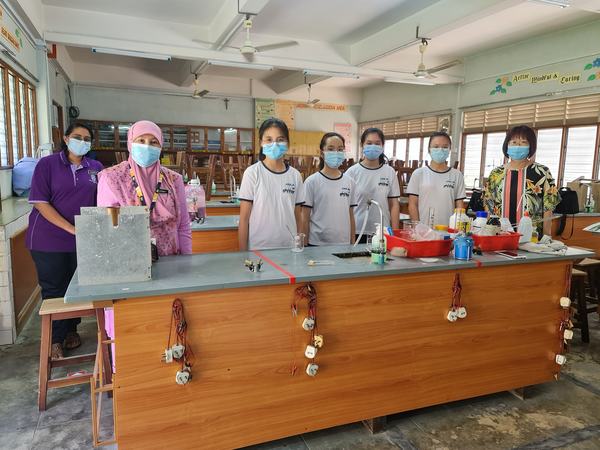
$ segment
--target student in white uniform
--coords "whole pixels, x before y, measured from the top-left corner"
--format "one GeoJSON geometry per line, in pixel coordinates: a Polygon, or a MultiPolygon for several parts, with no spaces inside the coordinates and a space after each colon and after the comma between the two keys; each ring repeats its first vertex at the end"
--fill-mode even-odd
{"type": "MultiPolygon", "coordinates": [[[[357,206],[354,210],[357,232],[360,232],[367,213],[367,201],[371,199],[375,200],[382,206],[384,218],[384,227],[390,226],[395,229],[399,229],[399,217],[400,207],[399,202],[400,192],[398,178],[395,170],[386,163],[386,159],[383,153],[385,140],[383,132],[377,128],[367,128],[361,136],[361,150],[364,156],[360,163],[354,165],[347,170],[346,174],[355,181],[357,194],[357,206]]],[[[366,242],[366,236],[372,236],[376,230],[375,224],[380,221],[380,213],[376,205],[371,205],[368,209],[368,219],[361,242],[366,242]]]]}
{"type": "Polygon", "coordinates": [[[338,133],[330,132],[323,135],[320,144],[321,156],[320,171],[308,177],[305,181],[305,202],[303,206],[303,224],[304,232],[308,237],[308,243],[315,246],[328,245],[339,245],[355,243],[355,225],[353,209],[355,205],[355,182],[348,176],[344,174],[338,169],[345,159],[345,139],[338,133]]]}
{"type": "Polygon", "coordinates": [[[283,157],[288,150],[289,134],[287,125],[279,119],[271,118],[263,122],[259,130],[259,140],[261,147],[259,161],[246,169],[242,179],[239,196],[240,202],[240,219],[238,233],[240,251],[292,247],[292,236],[299,232],[301,221],[301,206],[304,201],[304,191],[302,178],[299,172],[285,163],[283,157]]]}
{"type": "Polygon", "coordinates": [[[427,225],[448,225],[449,219],[455,208],[464,208],[465,188],[463,175],[459,170],[449,167],[447,163],[452,143],[448,134],[444,132],[436,132],[429,139],[429,151],[431,158],[431,162],[413,172],[407,187],[407,192],[409,196],[409,213],[411,220],[419,221],[427,225]],[[430,214],[433,214],[433,223],[430,223],[430,214]]]}

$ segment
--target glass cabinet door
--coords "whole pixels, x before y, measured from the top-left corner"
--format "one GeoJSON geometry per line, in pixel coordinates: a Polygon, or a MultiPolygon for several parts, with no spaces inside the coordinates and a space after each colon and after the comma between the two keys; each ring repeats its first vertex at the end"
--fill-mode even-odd
{"type": "Polygon", "coordinates": [[[127,150],[127,134],[129,130],[132,125],[132,123],[119,123],[118,125],[119,141],[119,149],[122,150],[127,150]]]}
{"type": "Polygon", "coordinates": [[[253,138],[253,131],[251,130],[240,130],[240,151],[245,152],[252,152],[253,150],[254,145],[253,138]]]}
{"type": "Polygon", "coordinates": [[[187,127],[173,127],[173,150],[178,151],[183,151],[189,149],[188,135],[188,131],[187,127]]]}
{"type": "Polygon", "coordinates": [[[171,150],[172,145],[171,138],[171,127],[167,127],[163,126],[162,125],[161,130],[163,134],[163,150],[171,150]]]}
{"type": "Polygon", "coordinates": [[[112,123],[101,122],[97,122],[98,140],[97,138],[98,145],[98,149],[115,149],[115,125],[112,123]]]}
{"type": "Polygon", "coordinates": [[[190,135],[191,151],[202,151],[206,150],[205,143],[205,128],[190,128],[190,135]]]}
{"type": "Polygon", "coordinates": [[[208,150],[213,152],[217,151],[221,151],[221,128],[209,128],[207,132],[208,136],[208,150]]]}
{"type": "Polygon", "coordinates": [[[224,151],[229,151],[233,152],[238,150],[237,146],[238,134],[238,129],[232,128],[226,128],[224,131],[224,151]]]}

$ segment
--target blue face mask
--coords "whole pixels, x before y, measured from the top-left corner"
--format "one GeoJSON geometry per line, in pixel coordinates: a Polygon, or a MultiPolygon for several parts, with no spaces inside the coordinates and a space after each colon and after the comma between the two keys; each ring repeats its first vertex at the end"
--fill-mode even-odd
{"type": "Polygon", "coordinates": [[[345,159],[345,153],[336,151],[323,151],[323,157],[324,161],[327,166],[333,169],[337,169],[342,164],[345,159]]]}
{"type": "Polygon", "coordinates": [[[272,159],[277,160],[281,159],[286,153],[288,149],[287,143],[283,142],[273,142],[268,144],[264,144],[262,147],[263,154],[268,158],[272,159]]]}
{"type": "Polygon", "coordinates": [[[152,165],[158,161],[161,153],[161,148],[143,144],[137,143],[133,143],[131,147],[131,157],[139,166],[144,167],[148,167],[152,165]]]}
{"type": "Polygon", "coordinates": [[[67,146],[68,150],[75,155],[82,156],[86,154],[90,151],[91,146],[91,142],[87,142],[79,139],[69,138],[67,146]]]}
{"type": "Polygon", "coordinates": [[[434,148],[430,149],[430,152],[432,160],[437,163],[443,163],[448,159],[450,151],[450,149],[446,147],[442,148],[434,148]]]}
{"type": "Polygon", "coordinates": [[[366,158],[371,161],[376,160],[383,154],[383,147],[379,145],[365,145],[363,148],[363,153],[366,158]]]}
{"type": "Polygon", "coordinates": [[[508,156],[513,160],[521,160],[526,159],[529,155],[529,151],[530,147],[528,146],[511,146],[509,145],[507,149],[508,156]]]}

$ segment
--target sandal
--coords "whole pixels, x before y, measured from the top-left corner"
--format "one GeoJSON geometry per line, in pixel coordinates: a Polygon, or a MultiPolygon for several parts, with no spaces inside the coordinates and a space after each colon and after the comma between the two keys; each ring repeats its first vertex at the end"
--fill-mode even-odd
{"type": "Polygon", "coordinates": [[[76,332],[68,332],[65,339],[64,344],[64,348],[68,350],[72,350],[77,348],[81,346],[81,339],[78,333],[76,332]]]}
{"type": "Polygon", "coordinates": [[[52,343],[50,355],[51,360],[63,359],[64,357],[63,348],[61,344],[59,343],[54,343],[53,345],[52,343]]]}

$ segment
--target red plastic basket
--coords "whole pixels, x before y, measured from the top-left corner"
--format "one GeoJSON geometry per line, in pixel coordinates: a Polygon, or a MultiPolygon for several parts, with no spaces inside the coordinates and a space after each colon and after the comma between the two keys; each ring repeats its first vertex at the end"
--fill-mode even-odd
{"type": "Polygon", "coordinates": [[[450,252],[452,243],[451,239],[444,240],[422,241],[418,241],[407,239],[401,236],[406,236],[406,232],[402,230],[394,230],[394,236],[386,235],[387,249],[389,251],[397,247],[405,248],[407,252],[407,256],[413,258],[447,256],[450,252]]]}
{"type": "Polygon", "coordinates": [[[473,235],[474,245],[483,251],[518,250],[519,241],[521,234],[514,232],[508,234],[493,236],[485,236],[473,235]]]}

